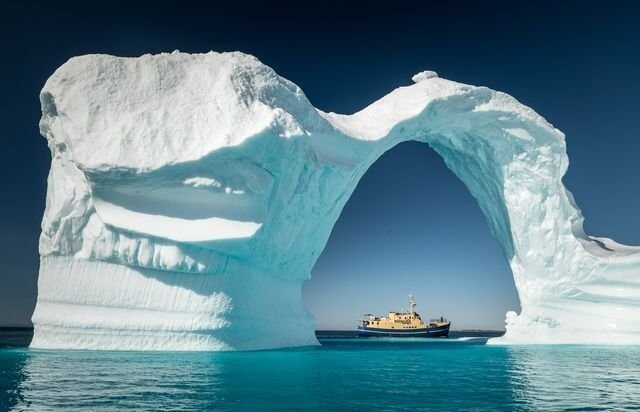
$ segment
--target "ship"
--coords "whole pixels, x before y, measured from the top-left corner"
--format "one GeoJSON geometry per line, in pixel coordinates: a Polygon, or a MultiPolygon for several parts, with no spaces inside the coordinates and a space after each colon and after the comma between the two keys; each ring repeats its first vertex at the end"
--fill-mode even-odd
{"type": "Polygon", "coordinates": [[[409,305],[408,311],[396,312],[391,311],[387,317],[381,317],[370,314],[365,314],[357,328],[357,335],[361,337],[427,337],[431,338],[438,337],[448,337],[451,322],[443,317],[436,319],[432,319],[426,324],[418,313],[413,310],[416,305],[413,295],[409,295],[408,301],[409,305]]]}

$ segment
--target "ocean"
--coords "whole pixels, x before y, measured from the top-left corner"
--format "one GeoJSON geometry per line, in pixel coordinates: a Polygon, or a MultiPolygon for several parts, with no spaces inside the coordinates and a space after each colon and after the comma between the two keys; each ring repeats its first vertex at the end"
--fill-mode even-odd
{"type": "Polygon", "coordinates": [[[488,346],[482,332],[453,334],[449,339],[354,338],[350,333],[323,332],[318,334],[322,346],[278,350],[243,352],[109,352],[30,350],[26,348],[30,331],[0,331],[0,410],[192,410],[247,411],[484,410],[640,410],[640,347],[592,346],[488,346]]]}

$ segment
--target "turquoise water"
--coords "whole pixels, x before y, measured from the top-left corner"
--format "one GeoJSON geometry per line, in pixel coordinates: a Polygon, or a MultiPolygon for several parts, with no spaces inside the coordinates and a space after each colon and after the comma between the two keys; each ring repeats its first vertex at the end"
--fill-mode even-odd
{"type": "Polygon", "coordinates": [[[0,409],[31,410],[66,409],[87,410],[278,410],[338,410],[342,411],[381,410],[586,410],[640,409],[640,347],[528,346],[504,347],[486,346],[483,338],[397,340],[391,339],[343,339],[323,339],[320,347],[267,351],[224,353],[174,353],[55,351],[29,350],[25,348],[0,349],[0,409]]]}

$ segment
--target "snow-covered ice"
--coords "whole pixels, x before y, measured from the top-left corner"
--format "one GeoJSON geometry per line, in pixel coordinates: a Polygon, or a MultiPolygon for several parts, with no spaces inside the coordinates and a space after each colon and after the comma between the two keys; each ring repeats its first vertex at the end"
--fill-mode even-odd
{"type": "Polygon", "coordinates": [[[583,216],[561,180],[568,166],[564,135],[536,113],[507,94],[443,79],[428,70],[413,76],[414,84],[398,88],[354,115],[327,114],[313,107],[300,88],[251,56],[240,53],[187,54],[176,52],[130,59],[94,54],[72,58],[51,76],[41,92],[42,118],[39,127],[51,150],[52,158],[40,245],[41,260],[32,347],[51,348],[219,350],[252,349],[316,344],[313,319],[302,303],[301,287],[326,243],[333,225],[361,177],[380,155],[400,142],[412,140],[428,143],[471,191],[511,266],[523,311],[507,313],[505,336],[490,343],[640,343],[640,248],[620,245],[608,239],[590,237],[582,231],[583,216]]]}

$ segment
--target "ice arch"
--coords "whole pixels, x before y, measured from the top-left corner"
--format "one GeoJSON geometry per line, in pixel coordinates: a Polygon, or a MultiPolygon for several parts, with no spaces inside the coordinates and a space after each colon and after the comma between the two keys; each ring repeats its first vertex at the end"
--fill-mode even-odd
{"type": "Polygon", "coordinates": [[[640,343],[640,250],[583,234],[581,213],[561,181],[568,164],[563,134],[534,112],[504,93],[441,79],[431,71],[413,76],[414,84],[396,90],[350,117],[315,110],[298,87],[252,57],[241,53],[184,54],[177,52],[131,58],[91,55],[70,59],[49,78],[41,93],[42,113],[40,128],[53,154],[42,228],[38,301],[33,317],[35,332],[32,347],[44,348],[143,349],[250,349],[315,344],[312,318],[301,302],[301,287],[326,242],[339,213],[365,171],[382,153],[400,142],[414,140],[427,143],[437,151],[475,197],[512,268],[522,308],[521,314],[507,313],[507,335],[491,343],[640,343]]]}

